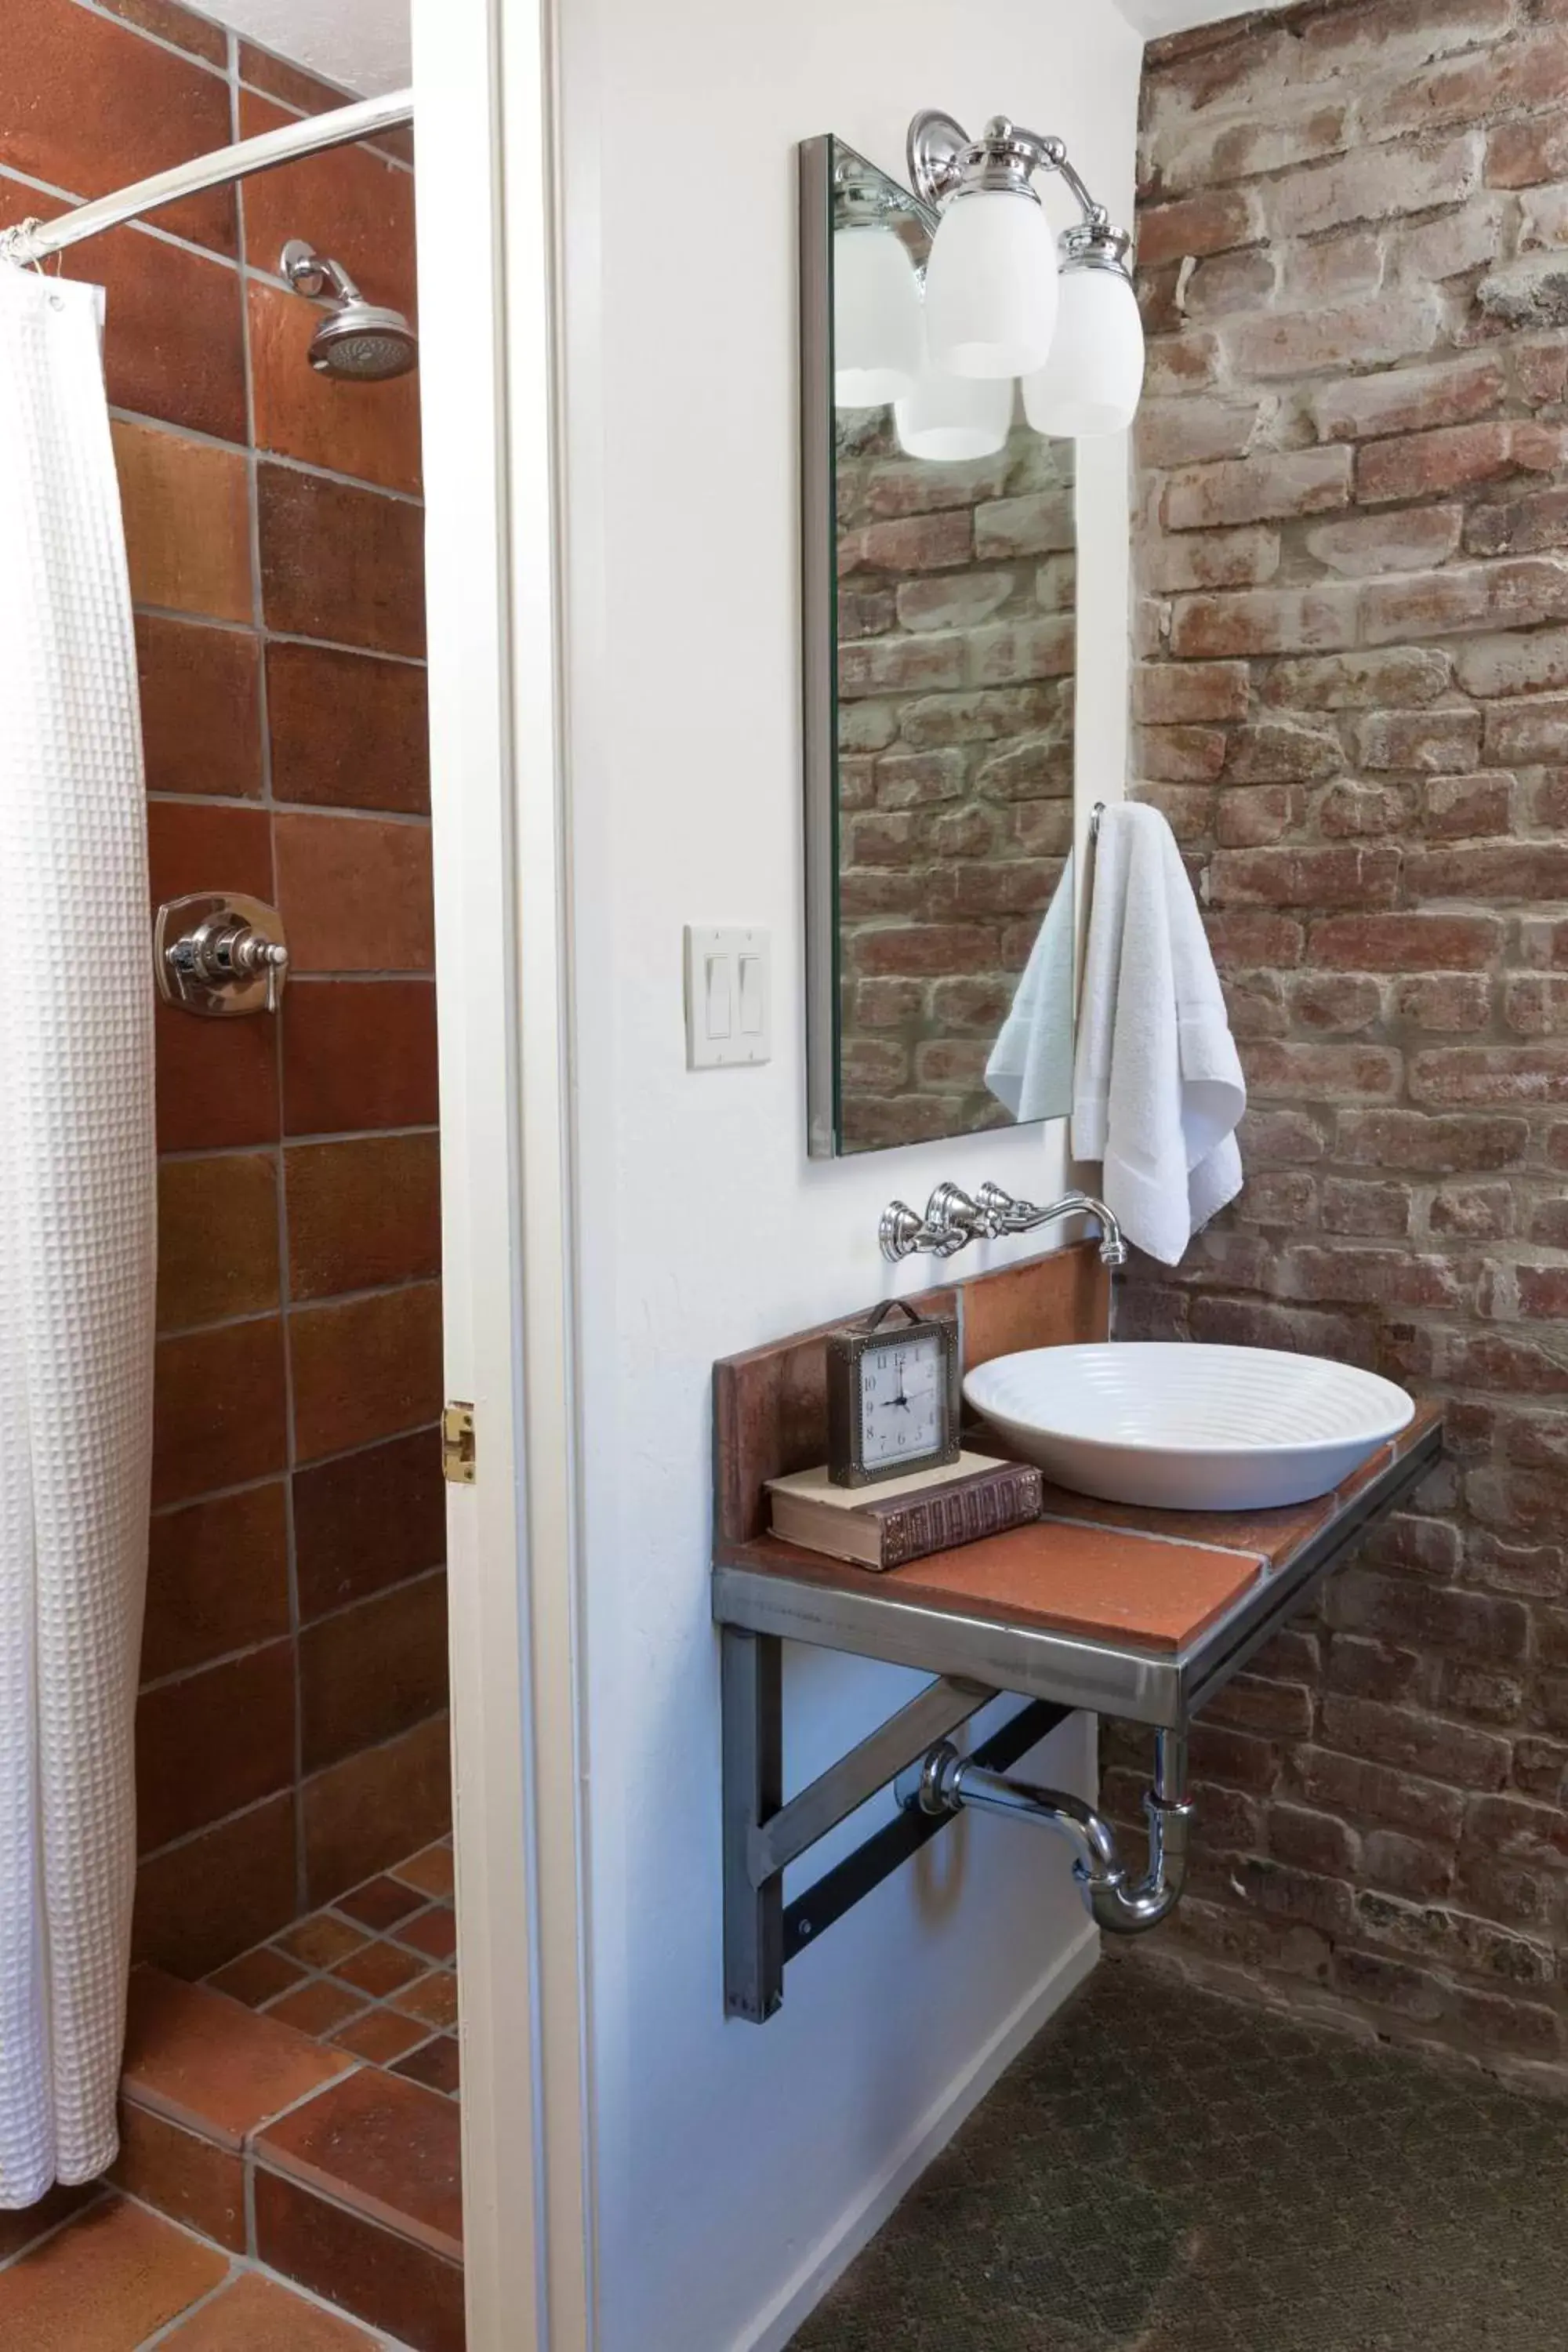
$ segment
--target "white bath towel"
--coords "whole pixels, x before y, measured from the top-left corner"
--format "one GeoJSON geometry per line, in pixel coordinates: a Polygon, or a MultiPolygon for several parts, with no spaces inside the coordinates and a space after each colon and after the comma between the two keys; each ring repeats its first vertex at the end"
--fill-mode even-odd
{"type": "Polygon", "coordinates": [[[0,2209],[29,2205],[58,2181],[89,2180],[113,2159],[135,1866],[132,1726],[145,1568],[150,1473],[154,1205],[150,930],[137,679],[124,541],[99,349],[99,289],[45,278],[0,262],[0,2209]]]}
{"type": "Polygon", "coordinates": [[[1241,1188],[1242,1168],[1235,1130],[1246,1106],[1245,1083],[1197,905],[1169,825],[1152,806],[1127,803],[1106,808],[1100,822],[1078,1030],[1072,1137],[1075,1158],[1103,1162],[1102,1196],[1131,1241],[1164,1264],[1178,1264],[1193,1236],[1241,1188]]]}
{"type": "Polygon", "coordinates": [[[1073,860],[1070,855],[1046,913],[1005,1021],[985,1067],[985,1086],[1021,1124],[1066,1115],[1070,1107],[1072,1092],[1072,1007],[1075,941],[1073,860]]]}

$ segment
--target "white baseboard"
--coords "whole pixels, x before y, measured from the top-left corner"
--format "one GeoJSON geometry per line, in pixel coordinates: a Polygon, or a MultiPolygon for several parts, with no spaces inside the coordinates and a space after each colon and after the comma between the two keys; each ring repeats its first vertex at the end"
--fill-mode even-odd
{"type": "Polygon", "coordinates": [[[921,2118],[900,2147],[810,2253],[787,2284],[750,2326],[735,2338],[732,2352],[781,2352],[816,2304],[879,2231],[908,2190],[985,2095],[1007,2066],[1090,1972],[1100,1954],[1100,1934],[1092,1920],[1086,1917],[1079,1931],[1004,2022],[921,2118]]]}

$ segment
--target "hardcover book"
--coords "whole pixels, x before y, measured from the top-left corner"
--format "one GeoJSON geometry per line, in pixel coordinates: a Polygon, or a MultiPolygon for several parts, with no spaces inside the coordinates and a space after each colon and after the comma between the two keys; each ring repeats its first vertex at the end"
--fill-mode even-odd
{"type": "Polygon", "coordinates": [[[877,1570],[885,1570],[1029,1523],[1040,1517],[1043,1498],[1042,1475],[1035,1466],[963,1452],[956,1463],[867,1488],[833,1486],[825,1465],[768,1482],[773,1535],[804,1547],[877,1570]]]}

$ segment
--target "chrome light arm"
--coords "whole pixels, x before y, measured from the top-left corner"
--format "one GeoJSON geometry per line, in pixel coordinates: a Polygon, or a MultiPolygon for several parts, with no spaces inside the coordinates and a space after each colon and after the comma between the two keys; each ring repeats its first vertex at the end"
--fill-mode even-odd
{"type": "Polygon", "coordinates": [[[1073,1873],[1091,1914],[1102,1929],[1118,1934],[1140,1934],[1158,1924],[1174,1908],[1184,1885],[1193,1805],[1186,1796],[1186,1741],[1184,1734],[1163,1729],[1157,1736],[1155,1773],[1142,1801],[1149,1822],[1148,1867],[1135,1879],[1121,1858],[1113,1829],[1094,1809],[1074,1794],[1041,1788],[984,1769],[945,1740],[937,1743],[899,1785],[900,1801],[933,1816],[949,1816],[966,1807],[1031,1821],[1061,1835],[1074,1851],[1073,1873]]]}
{"type": "Polygon", "coordinates": [[[940,110],[924,110],[912,119],[907,138],[909,175],[920,197],[934,211],[962,190],[985,189],[1027,193],[1033,173],[1039,170],[1060,175],[1080,210],[1083,219],[1059,239],[1063,257],[1080,266],[1107,268],[1130,278],[1131,236],[1110,226],[1108,207],[1095,200],[1069,157],[1060,136],[1029,131],[1002,114],[989,119],[980,138],[973,140],[954,118],[940,110]]]}

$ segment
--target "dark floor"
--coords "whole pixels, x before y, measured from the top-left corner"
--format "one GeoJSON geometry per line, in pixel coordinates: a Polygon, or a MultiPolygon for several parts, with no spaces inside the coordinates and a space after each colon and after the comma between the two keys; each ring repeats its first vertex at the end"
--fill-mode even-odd
{"type": "Polygon", "coordinates": [[[1289,2021],[1197,1991],[1139,1964],[1106,1965],[1015,2065],[797,2336],[790,2352],[1568,2352],[1568,2105],[1502,2088],[1479,2074],[1289,2021]]]}

